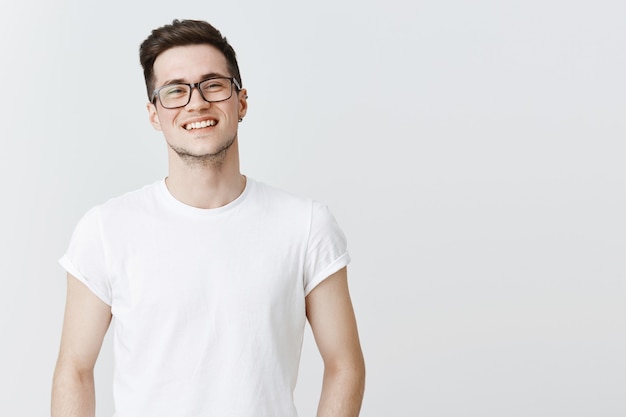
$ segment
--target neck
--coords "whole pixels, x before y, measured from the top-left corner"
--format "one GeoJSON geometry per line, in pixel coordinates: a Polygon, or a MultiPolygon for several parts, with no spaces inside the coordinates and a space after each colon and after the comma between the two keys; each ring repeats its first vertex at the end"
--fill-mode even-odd
{"type": "Polygon", "coordinates": [[[233,201],[243,192],[247,180],[240,172],[239,166],[238,153],[235,148],[220,164],[202,163],[197,163],[182,158],[170,149],[169,154],[169,174],[165,181],[169,191],[176,199],[190,206],[206,209],[221,207],[233,201]]]}

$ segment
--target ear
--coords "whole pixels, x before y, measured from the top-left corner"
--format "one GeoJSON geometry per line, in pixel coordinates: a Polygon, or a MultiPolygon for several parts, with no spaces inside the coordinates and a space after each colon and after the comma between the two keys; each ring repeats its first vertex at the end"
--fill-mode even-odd
{"type": "Polygon", "coordinates": [[[245,89],[241,89],[238,93],[238,98],[239,106],[238,115],[239,119],[240,119],[244,118],[247,112],[248,105],[247,102],[247,90],[245,89]]]}
{"type": "Polygon", "coordinates": [[[159,131],[163,131],[161,127],[160,122],[155,104],[149,102],[148,104],[147,102],[147,109],[149,117],[149,120],[155,130],[159,131]]]}

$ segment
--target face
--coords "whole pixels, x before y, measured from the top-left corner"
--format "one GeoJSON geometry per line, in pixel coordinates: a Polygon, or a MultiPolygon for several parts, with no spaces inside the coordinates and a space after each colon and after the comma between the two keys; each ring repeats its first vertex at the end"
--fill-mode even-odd
{"type": "MultiPolygon", "coordinates": [[[[222,158],[229,148],[237,139],[238,120],[244,117],[247,109],[246,90],[237,92],[233,85],[233,95],[226,101],[209,103],[205,101],[196,89],[192,90],[191,100],[184,108],[164,109],[157,98],[154,103],[147,103],[150,121],[154,128],[163,132],[170,150],[185,159],[222,158]]],[[[156,88],[175,82],[195,83],[214,76],[230,77],[224,55],[212,46],[203,44],[175,47],[165,51],[158,56],[153,66],[156,88]]]]}

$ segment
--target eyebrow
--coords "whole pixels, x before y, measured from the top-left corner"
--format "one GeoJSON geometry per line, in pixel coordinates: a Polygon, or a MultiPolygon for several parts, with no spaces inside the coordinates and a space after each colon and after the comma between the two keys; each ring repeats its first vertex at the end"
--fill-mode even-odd
{"type": "MultiPolygon", "coordinates": [[[[219,78],[217,77],[226,78],[232,78],[223,74],[214,72],[210,72],[212,73],[207,73],[201,76],[199,81],[203,81],[212,78],[219,78]]],[[[178,79],[172,79],[165,82],[159,87],[156,88],[160,88],[167,85],[174,84],[188,84],[188,83],[185,79],[181,78],[176,78],[178,79]]]]}

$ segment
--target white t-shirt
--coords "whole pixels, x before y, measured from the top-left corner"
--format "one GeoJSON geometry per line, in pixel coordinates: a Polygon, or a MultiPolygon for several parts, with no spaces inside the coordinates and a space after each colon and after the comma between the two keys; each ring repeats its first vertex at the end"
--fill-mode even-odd
{"type": "Polygon", "coordinates": [[[297,417],[293,400],[305,322],[305,296],[320,282],[349,263],[345,237],[328,209],[315,201],[296,197],[248,178],[245,190],[235,201],[216,209],[199,209],[182,204],[170,194],[163,180],[113,199],[88,211],[76,227],[67,252],[60,260],[61,265],[111,307],[114,318],[114,393],[116,417],[297,417]]]}

